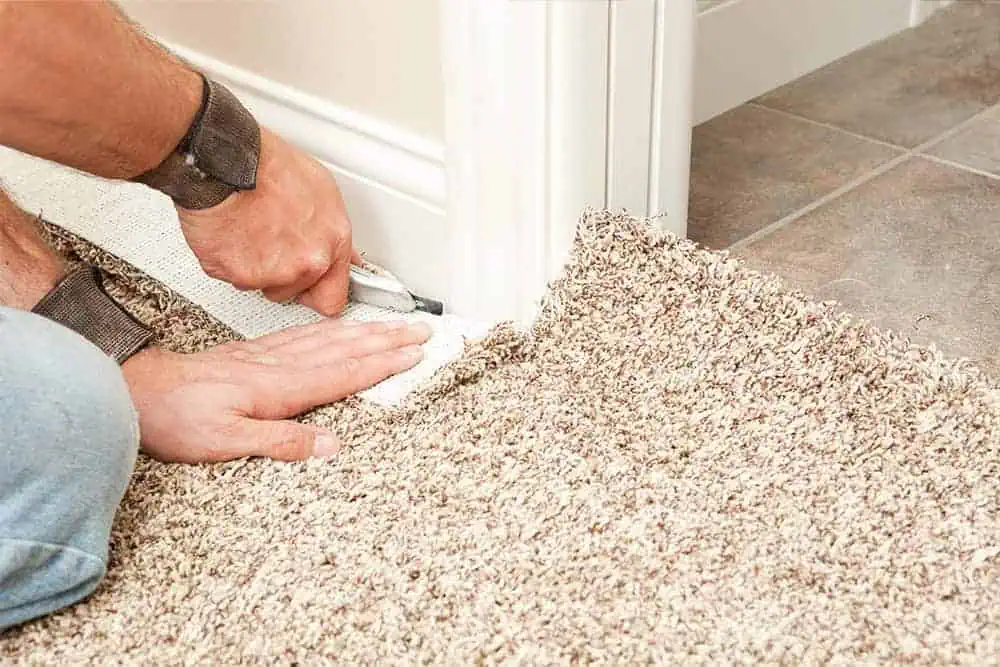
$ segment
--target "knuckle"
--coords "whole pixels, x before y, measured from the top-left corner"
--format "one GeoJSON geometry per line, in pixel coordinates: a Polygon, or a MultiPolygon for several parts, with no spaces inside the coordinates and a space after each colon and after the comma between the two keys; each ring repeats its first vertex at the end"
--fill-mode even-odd
{"type": "Polygon", "coordinates": [[[283,303],[288,300],[285,293],[281,291],[277,291],[270,289],[266,289],[262,291],[262,295],[267,299],[275,303],[283,303]]]}
{"type": "Polygon", "coordinates": [[[330,254],[322,250],[316,250],[308,256],[304,265],[304,270],[310,274],[317,274],[322,275],[329,269],[331,262],[330,254]]]}
{"type": "Polygon", "coordinates": [[[370,322],[363,325],[362,333],[368,337],[386,333],[390,330],[387,322],[370,322]]]}
{"type": "Polygon", "coordinates": [[[225,279],[227,271],[220,265],[213,262],[200,262],[203,271],[209,276],[216,279],[225,279]]]}
{"type": "Polygon", "coordinates": [[[269,298],[275,297],[279,300],[286,299],[296,295],[302,291],[302,287],[296,284],[301,282],[301,276],[297,276],[288,274],[276,275],[267,280],[267,285],[261,290],[263,294],[269,298]]]}
{"type": "Polygon", "coordinates": [[[216,275],[209,274],[214,278],[228,282],[238,289],[244,290],[255,289],[260,287],[259,281],[253,271],[238,266],[230,269],[223,269],[216,275]]]}
{"type": "Polygon", "coordinates": [[[311,439],[304,434],[296,433],[288,436],[276,442],[271,452],[275,458],[282,460],[298,460],[303,459],[311,454],[311,439]]]}
{"type": "Polygon", "coordinates": [[[333,229],[333,238],[336,244],[342,244],[351,240],[351,228],[349,224],[339,216],[337,216],[333,229]]]}
{"type": "Polygon", "coordinates": [[[409,343],[413,334],[406,326],[392,331],[388,334],[390,344],[394,347],[409,343]]]}
{"type": "Polygon", "coordinates": [[[216,426],[214,431],[201,440],[202,456],[205,460],[215,462],[228,460],[234,458],[233,451],[238,449],[243,433],[238,423],[234,421],[228,421],[216,426]]]}
{"type": "Polygon", "coordinates": [[[349,230],[338,229],[334,233],[331,245],[332,255],[338,258],[343,258],[349,255],[353,246],[352,243],[352,236],[349,230]]]}
{"type": "Polygon", "coordinates": [[[307,255],[298,259],[298,260],[283,267],[280,272],[280,278],[284,284],[290,284],[302,281],[304,279],[316,276],[317,270],[316,259],[311,255],[307,255]]]}
{"type": "Polygon", "coordinates": [[[234,262],[232,259],[223,257],[212,261],[201,262],[203,270],[211,277],[222,280],[226,280],[232,283],[245,282],[247,277],[247,272],[239,262],[234,262]]]}
{"type": "Polygon", "coordinates": [[[322,300],[313,298],[304,303],[326,317],[336,317],[342,310],[338,303],[332,303],[328,300],[322,300]]]}
{"type": "Polygon", "coordinates": [[[355,377],[361,374],[363,367],[362,361],[358,358],[354,357],[349,357],[339,361],[339,370],[345,377],[355,377]]]}
{"type": "Polygon", "coordinates": [[[244,361],[248,360],[256,355],[262,354],[266,349],[266,347],[257,342],[249,341],[241,341],[229,349],[229,354],[234,358],[238,360],[244,361]]]}

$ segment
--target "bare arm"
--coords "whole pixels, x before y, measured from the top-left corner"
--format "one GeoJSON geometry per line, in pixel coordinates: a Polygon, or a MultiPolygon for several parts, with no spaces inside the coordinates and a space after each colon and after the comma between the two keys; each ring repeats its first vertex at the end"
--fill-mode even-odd
{"type": "MultiPolygon", "coordinates": [[[[159,165],[180,142],[201,106],[204,85],[200,75],[142,33],[112,3],[102,0],[71,0],[40,2],[0,0],[0,144],[108,178],[133,178],[159,165]]],[[[347,302],[349,264],[361,260],[353,245],[351,224],[338,186],[326,167],[263,127],[255,189],[236,192],[212,208],[191,210],[177,206],[182,232],[206,272],[239,288],[258,290],[275,301],[296,300],[326,315],[337,315],[347,302]]]]}
{"type": "MultiPolygon", "coordinates": [[[[158,165],[182,138],[201,104],[202,77],[143,36],[110,3],[97,1],[36,2],[0,0],[0,143],[107,178],[131,178],[158,165]]],[[[257,455],[288,459],[332,454],[337,446],[323,430],[284,420],[312,407],[341,399],[417,363],[431,330],[425,325],[389,327],[385,322],[352,327],[331,318],[320,323],[190,355],[175,354],[150,346],[125,361],[123,370],[139,413],[143,446],[153,457],[178,461],[220,460],[257,455]]],[[[350,227],[336,183],[323,166],[264,129],[256,189],[234,193],[215,207],[191,211],[178,208],[181,226],[195,254],[212,275],[282,300],[294,297],[326,314],[337,313],[346,301],[348,263],[352,257],[350,227]]],[[[66,266],[41,238],[34,217],[19,209],[0,189],[0,305],[29,310],[62,278],[66,266]]]]}
{"type": "Polygon", "coordinates": [[[31,309],[60,279],[65,269],[62,261],[42,240],[35,222],[29,214],[17,208],[7,195],[0,188],[0,305],[26,310],[31,309]]]}
{"type": "Polygon", "coordinates": [[[108,178],[131,178],[156,166],[180,141],[200,105],[203,85],[199,75],[141,33],[110,2],[72,1],[54,2],[0,2],[0,144],[108,178]]]}

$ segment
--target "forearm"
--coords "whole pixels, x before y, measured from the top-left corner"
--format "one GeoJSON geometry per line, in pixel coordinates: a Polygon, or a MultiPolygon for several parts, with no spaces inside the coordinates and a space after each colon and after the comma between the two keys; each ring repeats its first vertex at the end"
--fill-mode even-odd
{"type": "Polygon", "coordinates": [[[18,208],[0,188],[0,305],[26,310],[30,309],[59,281],[65,270],[64,262],[41,238],[37,221],[28,213],[18,208]]]}
{"type": "Polygon", "coordinates": [[[108,178],[131,178],[156,166],[179,143],[200,106],[202,93],[201,77],[132,26],[112,3],[91,1],[31,2],[20,0],[0,0],[0,144],[108,178]]]}

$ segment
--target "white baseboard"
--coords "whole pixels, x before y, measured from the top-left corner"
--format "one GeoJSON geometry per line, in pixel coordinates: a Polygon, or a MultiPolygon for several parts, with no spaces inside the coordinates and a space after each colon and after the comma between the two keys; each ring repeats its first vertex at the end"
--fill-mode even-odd
{"type": "Polygon", "coordinates": [[[373,261],[388,268],[416,292],[445,301],[448,307],[454,284],[453,263],[449,257],[450,237],[445,210],[447,195],[444,145],[412,134],[390,124],[337,105],[182,46],[161,40],[165,47],[231,89],[262,124],[323,162],[333,171],[341,188],[353,226],[356,245],[373,261]]]}
{"type": "Polygon", "coordinates": [[[694,84],[694,123],[698,124],[878,40],[911,26],[914,0],[731,0],[700,13],[697,18],[697,29],[694,84]]]}
{"type": "Polygon", "coordinates": [[[230,87],[262,123],[325,162],[436,207],[443,207],[445,201],[444,148],[442,143],[428,140],[385,122],[277,82],[172,42],[161,40],[162,44],[194,66],[230,87]]]}

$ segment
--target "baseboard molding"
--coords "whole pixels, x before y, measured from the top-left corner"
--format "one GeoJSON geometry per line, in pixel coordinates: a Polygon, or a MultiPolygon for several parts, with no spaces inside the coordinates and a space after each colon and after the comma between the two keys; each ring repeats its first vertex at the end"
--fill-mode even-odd
{"type": "Polygon", "coordinates": [[[171,42],[160,40],[163,45],[191,64],[230,87],[261,123],[320,160],[335,174],[352,221],[356,245],[373,261],[383,265],[407,283],[413,290],[444,301],[449,307],[454,296],[455,263],[449,256],[450,235],[446,217],[447,187],[444,144],[426,140],[393,126],[171,42]]]}
{"type": "Polygon", "coordinates": [[[229,86],[263,124],[318,158],[342,170],[413,198],[431,207],[443,208],[446,200],[445,153],[443,144],[419,137],[392,125],[216,59],[205,54],[166,40],[158,40],[166,47],[194,66],[229,86]]]}
{"type": "Polygon", "coordinates": [[[887,37],[910,26],[913,19],[913,0],[732,0],[701,12],[697,18],[697,30],[694,87],[694,124],[701,123],[876,41],[887,37]]]}

